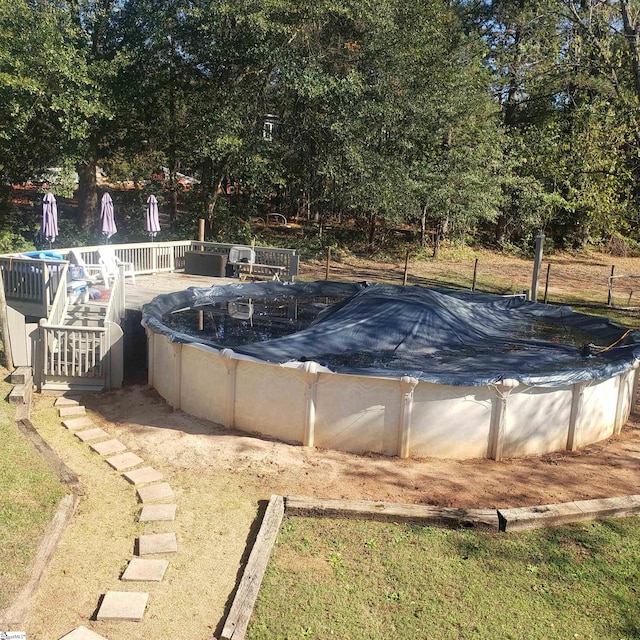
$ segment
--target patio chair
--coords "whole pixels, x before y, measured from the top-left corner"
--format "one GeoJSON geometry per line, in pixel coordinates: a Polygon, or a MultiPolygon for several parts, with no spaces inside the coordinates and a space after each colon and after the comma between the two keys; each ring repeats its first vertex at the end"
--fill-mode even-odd
{"type": "Polygon", "coordinates": [[[81,252],[75,248],[70,250],[70,262],[77,267],[79,271],[77,279],[75,276],[73,268],[71,269],[72,279],[84,280],[91,284],[96,284],[100,281],[104,282],[105,287],[109,288],[108,274],[106,268],[101,264],[94,264],[86,263],[82,257],[81,252]]]}
{"type": "Polygon", "coordinates": [[[116,255],[112,247],[108,246],[102,246],[98,248],[99,262],[106,269],[107,279],[110,280],[114,280],[118,277],[120,264],[124,266],[124,273],[125,277],[131,277],[133,283],[135,284],[135,271],[133,263],[120,260],[116,255]]]}

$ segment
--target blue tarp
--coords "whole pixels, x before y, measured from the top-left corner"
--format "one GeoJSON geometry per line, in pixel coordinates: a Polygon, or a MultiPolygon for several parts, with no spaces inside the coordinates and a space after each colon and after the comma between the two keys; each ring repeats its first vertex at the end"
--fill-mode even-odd
{"type": "Polygon", "coordinates": [[[204,342],[218,348],[230,347],[235,351],[267,362],[316,361],[337,372],[393,377],[408,376],[435,383],[466,386],[482,386],[513,378],[527,385],[558,386],[582,381],[608,379],[629,368],[640,356],[640,332],[629,330],[607,319],[575,312],[570,308],[533,303],[516,296],[498,296],[451,290],[363,283],[355,284],[322,282],[293,284],[274,282],[220,286],[209,289],[194,289],[158,297],[143,309],[143,324],[178,341],[204,342]],[[167,327],[164,320],[169,313],[184,307],[203,308],[214,303],[244,300],[284,300],[296,297],[341,296],[345,299],[328,308],[304,329],[289,335],[247,344],[219,344],[214,337],[190,336],[167,327]]]}

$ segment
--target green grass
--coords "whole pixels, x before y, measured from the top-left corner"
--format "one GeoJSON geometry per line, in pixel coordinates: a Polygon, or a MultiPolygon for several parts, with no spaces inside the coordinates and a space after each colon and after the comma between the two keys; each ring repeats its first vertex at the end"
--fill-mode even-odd
{"type": "MultiPolygon", "coordinates": [[[[59,501],[65,493],[61,484],[28,440],[19,432],[14,423],[14,407],[3,401],[0,406],[0,610],[7,605],[28,576],[29,565],[59,501]]],[[[11,387],[4,379],[0,384],[3,399],[7,397],[11,387]]]]}
{"type": "Polygon", "coordinates": [[[613,520],[518,534],[491,534],[372,522],[291,518],[285,519],[264,580],[248,634],[250,640],[277,640],[301,638],[353,640],[402,639],[518,639],[537,640],[589,638],[600,640],[627,640],[640,637],[640,519],[613,520]]]}

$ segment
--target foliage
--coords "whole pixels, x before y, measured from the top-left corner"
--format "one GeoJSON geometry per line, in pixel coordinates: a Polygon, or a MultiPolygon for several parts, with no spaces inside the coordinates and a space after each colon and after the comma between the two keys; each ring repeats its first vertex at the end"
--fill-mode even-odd
{"type": "Polygon", "coordinates": [[[523,533],[500,535],[461,530],[453,531],[411,525],[324,519],[290,518],[285,521],[272,554],[247,637],[252,640],[300,637],[370,639],[394,637],[407,638],[538,638],[595,637],[603,639],[634,638],[640,631],[635,613],[639,602],[635,592],[640,558],[640,526],[636,519],[609,521],[523,533]]]}
{"type": "MultiPolygon", "coordinates": [[[[0,607],[4,609],[28,577],[29,565],[44,532],[63,493],[60,483],[28,440],[17,430],[12,417],[13,407],[6,402],[0,405],[0,454],[4,462],[0,467],[0,493],[2,500],[0,507],[0,578],[0,607]]],[[[3,398],[9,393],[10,387],[6,382],[0,382],[3,398]]]]}
{"type": "MultiPolygon", "coordinates": [[[[541,231],[559,248],[580,248],[590,243],[604,244],[616,233],[639,241],[640,181],[640,58],[637,37],[640,13],[636,2],[574,2],[570,0],[458,0],[433,4],[417,0],[347,1],[239,0],[101,1],[0,0],[0,177],[15,184],[54,166],[79,173],[78,207],[72,211],[80,233],[89,233],[98,221],[96,166],[102,166],[113,184],[161,190],[171,234],[192,226],[197,217],[207,219],[207,237],[246,242],[250,218],[276,211],[303,221],[320,242],[344,242],[374,252],[389,242],[398,226],[413,228],[424,244],[432,239],[435,253],[446,239],[527,250],[541,231]],[[184,193],[178,177],[186,172],[200,181],[189,194],[184,193]],[[168,177],[156,185],[149,181],[164,166],[168,177]],[[322,239],[326,227],[341,228],[329,239],[322,239]]],[[[71,187],[56,185],[57,195],[71,196],[71,187]]]]}

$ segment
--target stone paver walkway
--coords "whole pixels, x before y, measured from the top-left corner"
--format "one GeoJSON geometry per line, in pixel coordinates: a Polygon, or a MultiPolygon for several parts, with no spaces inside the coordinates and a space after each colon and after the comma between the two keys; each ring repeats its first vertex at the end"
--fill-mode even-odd
{"type": "MultiPolygon", "coordinates": [[[[126,445],[115,439],[105,430],[95,425],[77,399],[62,396],[55,401],[63,426],[75,435],[82,443],[92,443],[88,445],[111,469],[120,473],[123,479],[136,486],[137,499],[143,504],[139,517],[139,522],[166,522],[175,520],[177,504],[146,504],[174,498],[173,488],[166,482],[161,482],[164,474],[150,466],[140,467],[144,460],[127,449],[126,445]]],[[[151,594],[145,592],[107,590],[103,595],[95,620],[142,621],[151,594]]],[[[119,579],[124,583],[132,581],[150,583],[162,581],[169,564],[169,560],[133,557],[119,579]]],[[[140,535],[137,541],[137,555],[176,553],[178,548],[175,532],[140,535]]],[[[59,640],[108,640],[82,624],[59,640]]]]}

